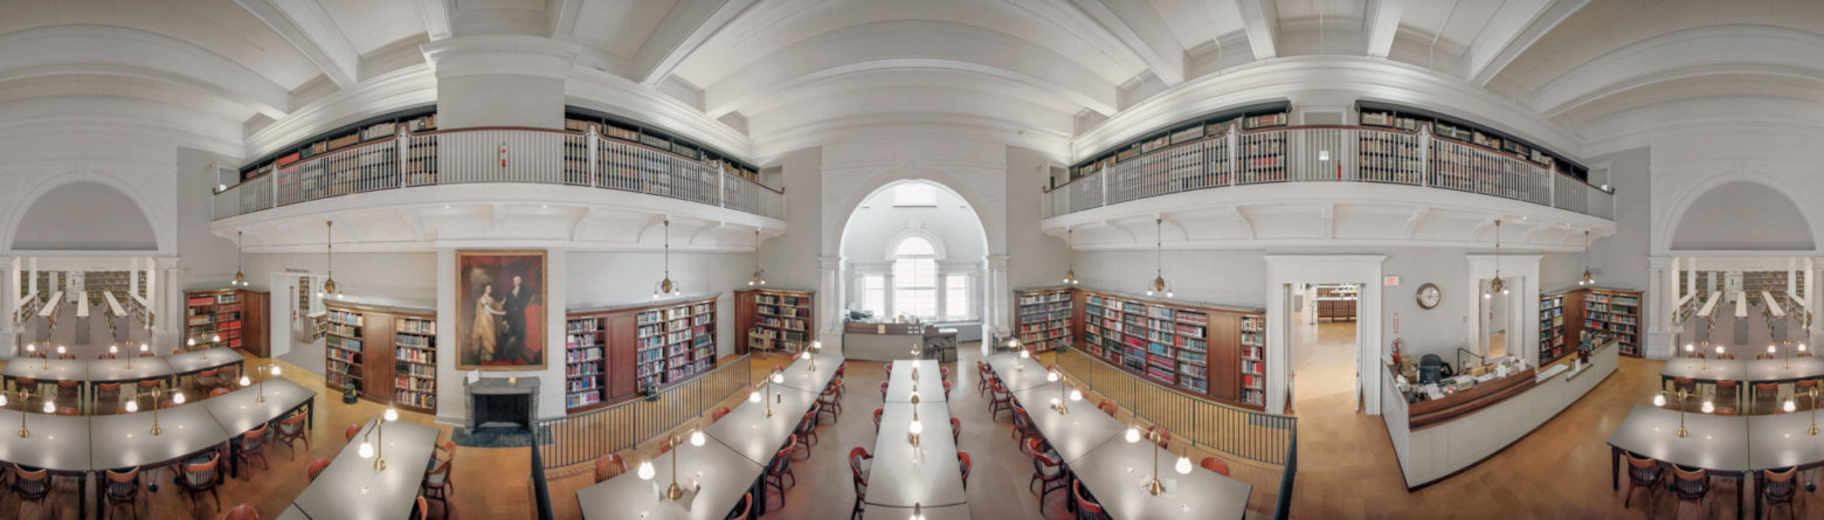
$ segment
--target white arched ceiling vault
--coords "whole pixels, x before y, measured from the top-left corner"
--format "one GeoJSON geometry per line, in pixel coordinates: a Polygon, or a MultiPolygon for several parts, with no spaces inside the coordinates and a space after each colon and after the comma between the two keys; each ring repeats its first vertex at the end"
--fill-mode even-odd
{"type": "Polygon", "coordinates": [[[157,236],[149,220],[134,201],[124,193],[108,184],[89,180],[80,180],[62,183],[38,195],[31,204],[16,216],[16,224],[8,248],[12,251],[73,251],[96,252],[129,251],[153,252],[158,250],[157,236]]]}
{"type": "Polygon", "coordinates": [[[1677,223],[1670,247],[1678,251],[1812,251],[1816,249],[1814,234],[1806,218],[1795,203],[1776,188],[1754,180],[1738,180],[1712,186],[1688,204],[1677,223]]]}

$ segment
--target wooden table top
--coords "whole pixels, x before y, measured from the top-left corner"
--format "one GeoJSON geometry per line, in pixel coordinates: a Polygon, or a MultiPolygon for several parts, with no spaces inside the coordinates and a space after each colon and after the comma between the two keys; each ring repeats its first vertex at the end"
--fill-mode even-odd
{"type": "Polygon", "coordinates": [[[897,360],[892,362],[892,367],[888,379],[888,391],[885,399],[885,403],[909,403],[912,390],[914,386],[911,374],[913,367],[917,367],[919,374],[917,385],[921,402],[945,399],[941,370],[936,360],[897,360]]]}
{"type": "Polygon", "coordinates": [[[654,476],[650,481],[638,478],[637,462],[631,470],[606,481],[576,491],[578,500],[585,519],[694,519],[721,520],[737,505],[763,471],[763,466],[719,443],[711,441],[700,447],[686,443],[653,461],[654,476]],[[661,501],[661,493],[671,484],[674,456],[679,475],[678,484],[687,489],[686,502],[661,501]],[[688,494],[694,488],[696,493],[688,494]]]}
{"type": "Polygon", "coordinates": [[[11,378],[31,378],[44,381],[85,381],[88,373],[88,361],[81,360],[19,358],[11,361],[0,372],[0,376],[11,378]]]}
{"type": "Polygon", "coordinates": [[[866,498],[866,503],[890,506],[910,507],[916,504],[936,506],[962,504],[967,502],[955,445],[949,423],[948,404],[942,401],[932,401],[914,405],[907,403],[886,403],[869,473],[870,486],[866,498]],[[908,431],[915,407],[923,430],[918,447],[912,447],[908,439],[908,431]]]}
{"type": "MultiPolygon", "coordinates": [[[[313,518],[330,518],[352,520],[391,520],[409,517],[422,483],[438,434],[435,428],[404,422],[391,422],[384,426],[384,455],[386,466],[384,470],[373,469],[374,459],[360,457],[358,448],[367,434],[375,428],[375,421],[368,421],[353,441],[346,444],[329,465],[294,501],[294,506],[313,518]]],[[[368,438],[377,443],[381,439],[376,436],[368,438]]]]}
{"type": "Polygon", "coordinates": [[[1749,447],[1749,421],[1747,417],[1735,416],[1719,416],[1697,413],[1685,413],[1684,418],[1688,436],[1682,439],[1676,436],[1681,419],[1678,410],[1659,408],[1643,404],[1634,407],[1608,440],[1609,445],[1658,460],[1691,467],[1722,471],[1739,471],[1752,469],[1749,447]]]}
{"type": "Polygon", "coordinates": [[[1243,517],[1252,485],[1195,466],[1189,474],[1180,474],[1173,470],[1178,455],[1164,450],[1157,450],[1159,479],[1165,484],[1166,493],[1153,497],[1143,486],[1152,476],[1155,448],[1151,443],[1143,441],[1130,444],[1120,439],[1102,444],[1071,465],[1072,470],[1113,519],[1166,518],[1214,518],[1239,519],[1243,517]]]}
{"type": "MultiPolygon", "coordinates": [[[[127,414],[91,416],[90,420],[93,464],[97,468],[121,468],[156,464],[179,459],[226,442],[232,434],[223,428],[203,403],[190,403],[158,411],[156,419],[162,431],[154,437],[150,432],[155,416],[150,410],[127,414]]],[[[228,460],[222,460],[221,464],[229,464],[228,460]]]]}
{"type": "Polygon", "coordinates": [[[1014,391],[1014,397],[1024,406],[1040,433],[1062,457],[1067,464],[1073,464],[1091,450],[1121,435],[1126,426],[1103,413],[1087,401],[1069,402],[1066,414],[1059,414],[1051,404],[1052,400],[1059,399],[1060,393],[1065,386],[1061,383],[1049,383],[1045,385],[1014,391]]]}
{"type": "Polygon", "coordinates": [[[29,437],[18,437],[22,412],[0,409],[0,461],[43,468],[54,471],[73,472],[92,470],[90,443],[90,418],[82,416],[63,416],[23,413],[29,437]]]}
{"type": "Polygon", "coordinates": [[[1007,390],[1013,391],[1034,386],[1039,386],[1046,383],[1046,369],[1034,359],[1020,359],[1016,353],[998,353],[990,356],[988,362],[1007,390]]]}
{"type": "Polygon", "coordinates": [[[773,400],[771,417],[766,416],[766,404],[743,401],[741,405],[733,408],[728,415],[703,429],[707,435],[726,445],[754,463],[763,465],[770,461],[796,427],[817,397],[815,393],[774,384],[768,392],[773,400]]]}
{"type": "Polygon", "coordinates": [[[173,371],[178,374],[185,374],[240,363],[244,360],[243,356],[232,349],[223,347],[218,347],[205,350],[176,354],[168,357],[168,361],[173,371]]]}
{"type": "Polygon", "coordinates": [[[316,396],[316,392],[305,388],[289,380],[279,378],[263,382],[263,390],[260,383],[233,391],[226,395],[206,399],[198,403],[208,408],[225,430],[232,433],[246,432],[258,426],[279,418],[289,411],[295,409],[316,396]],[[263,391],[265,399],[262,403],[257,400],[263,391]]]}

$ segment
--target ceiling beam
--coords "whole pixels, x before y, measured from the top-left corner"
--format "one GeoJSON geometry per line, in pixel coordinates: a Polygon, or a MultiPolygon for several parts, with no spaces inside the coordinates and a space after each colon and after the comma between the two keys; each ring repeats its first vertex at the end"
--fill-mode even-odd
{"type": "Polygon", "coordinates": [[[1509,0],[1501,6],[1464,53],[1466,77],[1478,86],[1485,86],[1510,63],[1563,21],[1590,3],[1590,0],[1509,0]]]}
{"type": "Polygon", "coordinates": [[[584,0],[546,0],[546,11],[549,17],[549,36],[555,39],[568,40],[573,37],[576,24],[584,0]]]}
{"type": "Polygon", "coordinates": [[[1367,0],[1362,30],[1365,42],[1365,55],[1375,57],[1388,57],[1406,6],[1406,0],[1367,0]]]}
{"type": "Polygon", "coordinates": [[[360,57],[352,44],[323,7],[315,0],[235,0],[236,3],[259,19],[290,43],[339,87],[345,88],[355,85],[359,80],[360,57]]]}
{"type": "Polygon", "coordinates": [[[755,4],[757,0],[681,0],[667,12],[653,33],[635,54],[632,60],[631,76],[647,86],[656,86],[663,82],[680,64],[712,37],[737,19],[755,4]]]}
{"type": "Polygon", "coordinates": [[[1144,61],[1153,74],[1168,86],[1176,85],[1184,81],[1184,51],[1157,10],[1149,3],[1133,0],[1071,0],[1075,6],[1118,40],[1128,49],[1144,61]]]}
{"type": "Polygon", "coordinates": [[[1277,56],[1276,43],[1278,28],[1278,14],[1275,0],[1238,0],[1237,5],[1253,55],[1257,59],[1265,59],[1277,56]]]}
{"type": "Polygon", "coordinates": [[[452,0],[420,0],[422,5],[420,9],[427,35],[432,41],[446,39],[452,36],[452,14],[455,8],[451,4],[452,0]]]}

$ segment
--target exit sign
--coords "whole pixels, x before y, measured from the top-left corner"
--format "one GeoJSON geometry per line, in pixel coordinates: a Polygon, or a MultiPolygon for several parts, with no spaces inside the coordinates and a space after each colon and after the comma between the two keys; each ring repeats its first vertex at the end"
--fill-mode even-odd
{"type": "Polygon", "coordinates": [[[1388,275],[1384,277],[1383,284],[1387,287],[1396,287],[1400,285],[1400,277],[1397,275],[1388,275]]]}

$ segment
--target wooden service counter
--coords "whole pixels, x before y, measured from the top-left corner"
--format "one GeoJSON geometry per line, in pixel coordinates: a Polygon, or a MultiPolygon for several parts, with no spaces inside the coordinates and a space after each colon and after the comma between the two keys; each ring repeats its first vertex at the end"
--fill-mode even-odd
{"type": "Polygon", "coordinates": [[[893,323],[847,322],[844,327],[843,340],[844,355],[850,359],[877,361],[886,361],[912,358],[911,352],[914,345],[920,345],[925,358],[942,358],[941,350],[948,346],[953,360],[957,332],[953,330],[943,332],[927,323],[893,323]]]}
{"type": "Polygon", "coordinates": [[[1394,371],[1388,366],[1382,372],[1383,416],[1409,491],[1446,478],[1491,456],[1538,428],[1582,397],[1617,369],[1619,348],[1612,341],[1596,348],[1589,362],[1580,370],[1573,370],[1574,356],[1544,367],[1490,380],[1438,399],[1409,403],[1409,394],[1398,390],[1394,371]]]}

